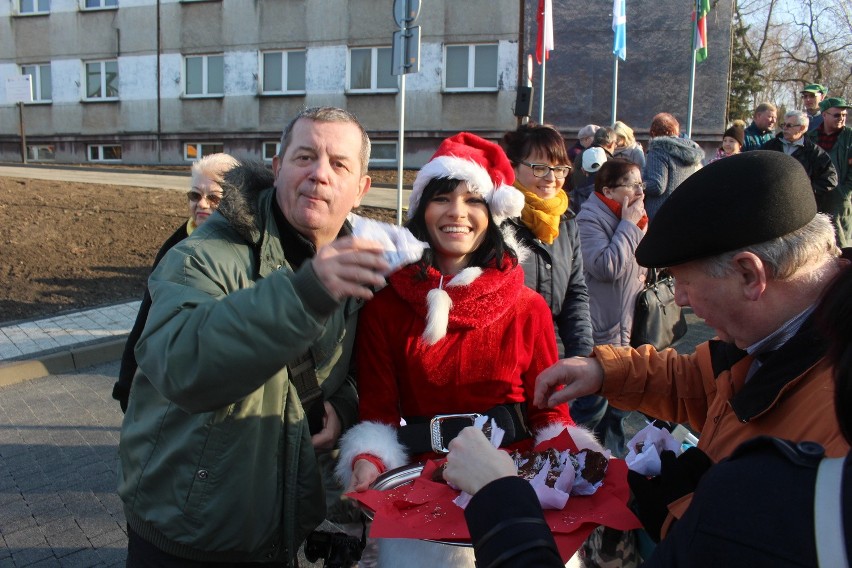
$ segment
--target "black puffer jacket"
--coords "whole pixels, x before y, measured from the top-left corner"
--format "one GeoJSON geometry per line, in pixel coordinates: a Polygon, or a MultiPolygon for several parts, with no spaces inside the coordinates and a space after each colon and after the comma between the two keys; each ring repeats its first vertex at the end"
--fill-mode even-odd
{"type": "MultiPolygon", "coordinates": [[[[811,181],[819,212],[831,214],[832,210],[828,202],[829,194],[838,184],[838,175],[828,154],[808,138],[804,137],[804,145],[796,149],[791,156],[801,163],[811,181]]],[[[783,132],[763,145],[760,149],[784,152],[783,132]]]]}
{"type": "Polygon", "coordinates": [[[557,335],[561,340],[565,357],[590,355],[593,347],[592,332],[589,308],[589,297],[583,271],[583,265],[578,228],[573,213],[563,215],[559,228],[559,234],[551,245],[541,242],[517,217],[506,221],[514,229],[517,240],[527,249],[526,258],[521,254],[526,286],[536,291],[544,297],[552,312],[557,335]]]}

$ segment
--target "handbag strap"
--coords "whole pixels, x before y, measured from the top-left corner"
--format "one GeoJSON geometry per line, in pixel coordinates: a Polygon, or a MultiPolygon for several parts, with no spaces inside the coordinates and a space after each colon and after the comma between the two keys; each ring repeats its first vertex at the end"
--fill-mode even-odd
{"type": "Polygon", "coordinates": [[[843,525],[843,521],[841,491],[845,458],[825,458],[820,463],[817,474],[814,505],[815,531],[818,565],[822,568],[842,566],[848,566],[843,525]]]}

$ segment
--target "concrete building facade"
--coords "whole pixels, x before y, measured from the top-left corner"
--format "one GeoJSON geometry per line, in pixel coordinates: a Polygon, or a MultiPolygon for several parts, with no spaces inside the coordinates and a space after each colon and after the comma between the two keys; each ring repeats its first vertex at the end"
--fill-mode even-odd
{"type": "MultiPolygon", "coordinates": [[[[0,97],[0,161],[21,161],[20,123],[23,118],[28,160],[64,163],[117,162],[128,164],[185,164],[199,156],[218,151],[271,161],[282,127],[302,107],[324,105],[343,106],[360,117],[375,143],[373,166],[396,167],[400,103],[399,79],[391,74],[392,34],[396,29],[391,0],[0,0],[0,90],[6,90],[7,80],[30,74],[34,100],[19,107],[4,91],[0,97]]],[[[518,124],[514,112],[517,83],[526,81],[525,55],[534,48],[536,0],[427,0],[416,23],[421,27],[420,72],[405,76],[405,167],[416,167],[423,164],[443,137],[465,129],[493,139],[518,124]]],[[[612,42],[610,1],[555,0],[556,49],[549,63],[545,117],[571,137],[586,122],[608,123],[600,109],[610,109],[606,86],[606,53],[612,42]]],[[[661,83],[671,84],[683,65],[666,65],[673,53],[660,52],[623,63],[622,81],[635,96],[622,93],[626,121],[644,122],[669,100],[653,95],[661,83]]],[[[689,10],[682,0],[628,0],[628,30],[634,5],[644,13],[628,36],[629,55],[633,55],[631,40],[647,33],[649,47],[666,42],[652,22],[674,20],[685,12],[686,23],[672,24],[677,35],[689,35],[689,10]]],[[[729,43],[718,45],[719,62],[705,86],[716,94],[701,111],[698,131],[722,132],[728,71],[721,61],[730,54],[729,43]]],[[[711,45],[730,30],[730,7],[711,24],[711,45]]],[[[670,30],[661,30],[674,43],[670,30]]]]}

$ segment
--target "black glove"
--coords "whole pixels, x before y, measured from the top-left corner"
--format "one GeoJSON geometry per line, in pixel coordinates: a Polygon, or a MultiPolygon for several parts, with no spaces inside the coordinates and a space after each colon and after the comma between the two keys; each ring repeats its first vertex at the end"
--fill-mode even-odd
{"type": "Polygon", "coordinates": [[[650,477],[628,470],[628,482],[634,497],[633,509],[651,538],[658,543],[660,539],[660,530],[668,514],[668,504],[694,491],[700,479],[713,463],[707,455],[696,447],[691,447],[677,457],[672,451],[666,450],[661,453],[661,475],[650,477]]]}

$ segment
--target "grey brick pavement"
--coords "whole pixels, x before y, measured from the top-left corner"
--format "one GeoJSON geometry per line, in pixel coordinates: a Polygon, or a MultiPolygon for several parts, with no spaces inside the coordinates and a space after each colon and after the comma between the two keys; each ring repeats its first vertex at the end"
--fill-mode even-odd
{"type": "Polygon", "coordinates": [[[109,395],[118,370],[118,362],[96,366],[84,372],[50,376],[0,388],[0,546],[0,567],[65,567],[70,568],[124,566],[126,552],[126,537],[121,502],[116,494],[117,446],[122,415],[117,404],[109,395]]]}

